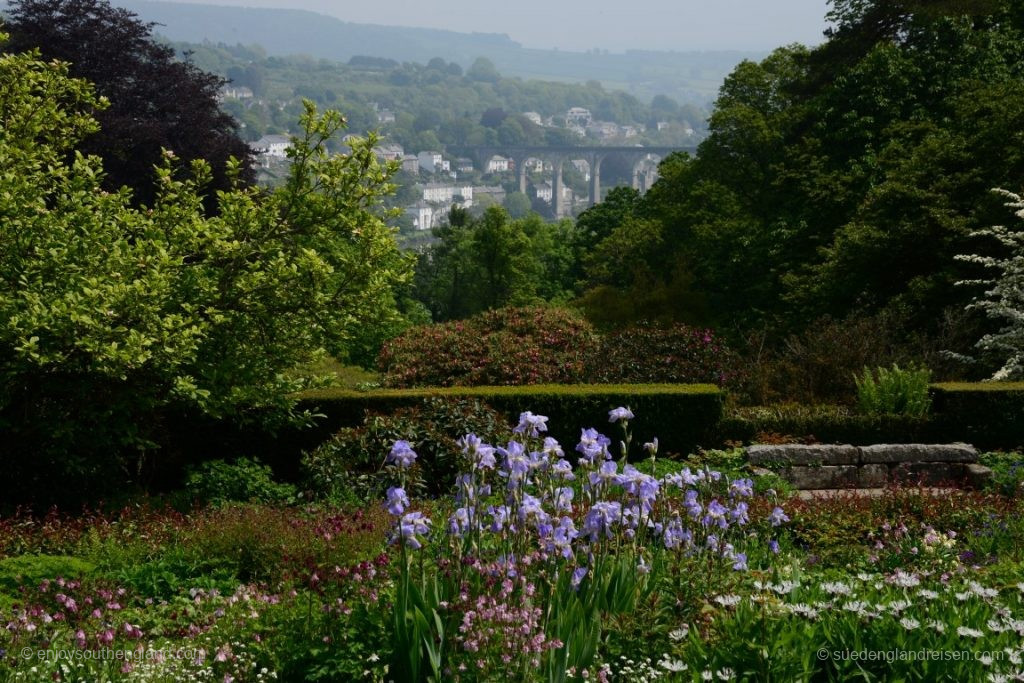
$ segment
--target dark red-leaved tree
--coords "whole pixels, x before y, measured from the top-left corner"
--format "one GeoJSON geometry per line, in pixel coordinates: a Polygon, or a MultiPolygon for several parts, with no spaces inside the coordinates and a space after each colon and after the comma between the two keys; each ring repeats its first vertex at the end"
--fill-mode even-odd
{"type": "Polygon", "coordinates": [[[46,58],[70,62],[72,75],[94,82],[97,92],[110,100],[110,107],[96,114],[102,129],[79,145],[82,152],[102,157],[107,175],[105,185],[112,190],[124,186],[132,188],[136,203],[151,205],[155,195],[154,166],[160,163],[162,148],[170,149],[183,161],[202,158],[210,162],[215,172],[211,191],[228,187],[224,164],[231,155],[244,161],[243,180],[252,182],[249,147],[238,137],[235,120],[218,108],[217,93],[224,80],[176,57],[173,49],[152,40],[153,24],[140,21],[133,13],[102,0],[12,0],[4,30],[12,35],[4,51],[25,51],[37,47],[46,58]]]}

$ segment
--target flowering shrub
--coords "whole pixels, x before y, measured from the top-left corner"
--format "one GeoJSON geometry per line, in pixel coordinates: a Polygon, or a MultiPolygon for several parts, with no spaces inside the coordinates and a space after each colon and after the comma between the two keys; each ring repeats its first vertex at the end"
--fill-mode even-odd
{"type": "Polygon", "coordinates": [[[733,384],[737,378],[738,358],[712,330],[692,327],[677,323],[666,327],[647,322],[640,323],[605,335],[588,360],[586,374],[588,381],[608,383],[624,382],[635,383],[709,383],[721,385],[733,384]]]}
{"type": "MultiPolygon", "coordinates": [[[[618,448],[595,428],[585,429],[570,458],[556,440],[546,436],[547,417],[523,412],[513,439],[503,446],[489,445],[472,433],[460,439],[465,468],[457,478],[454,507],[445,522],[435,522],[413,507],[405,489],[408,470],[417,458],[407,441],[396,441],[387,459],[398,475],[398,485],[388,489],[386,508],[396,519],[392,540],[401,552],[393,616],[393,671],[404,680],[419,680],[425,671],[448,680],[472,680],[501,672],[504,680],[534,680],[539,669],[547,680],[560,681],[598,666],[595,655],[606,615],[629,614],[643,601],[652,600],[673,607],[690,604],[723,574],[748,569],[748,547],[778,550],[770,531],[789,519],[782,509],[755,498],[751,479],[729,479],[717,471],[685,469],[657,478],[626,462],[631,411],[621,407],[610,412],[608,421],[620,423],[624,434],[618,448]]],[[[653,463],[658,447],[656,439],[644,445],[653,463]]]]}
{"type": "Polygon", "coordinates": [[[595,335],[590,325],[581,317],[565,309],[536,307],[497,309],[460,321],[413,328],[383,346],[378,362],[385,384],[390,387],[504,385],[579,382],[584,376],[584,360],[595,343],[595,335]]]}

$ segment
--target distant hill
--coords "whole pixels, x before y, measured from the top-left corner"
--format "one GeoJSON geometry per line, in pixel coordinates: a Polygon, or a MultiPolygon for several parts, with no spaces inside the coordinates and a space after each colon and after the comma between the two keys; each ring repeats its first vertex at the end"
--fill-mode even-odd
{"type": "Polygon", "coordinates": [[[709,52],[662,52],[635,50],[624,53],[585,53],[527,49],[503,34],[463,33],[440,30],[356,24],[305,10],[266,9],[137,0],[116,0],[112,3],[136,12],[143,20],[162,24],[155,31],[173,41],[258,45],[274,56],[301,54],[338,61],[361,55],[424,63],[437,56],[467,67],[478,57],[488,57],[503,74],[516,77],[577,82],[597,80],[607,87],[626,91],[648,102],[655,94],[665,94],[681,102],[706,103],[714,97],[725,76],[744,58],[760,58],[760,54],[731,51],[709,52]]]}

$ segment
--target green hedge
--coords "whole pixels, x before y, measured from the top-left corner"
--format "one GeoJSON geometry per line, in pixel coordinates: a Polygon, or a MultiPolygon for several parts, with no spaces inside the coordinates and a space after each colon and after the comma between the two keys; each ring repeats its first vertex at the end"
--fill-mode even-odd
{"type": "Polygon", "coordinates": [[[317,428],[318,433],[360,424],[365,410],[387,413],[401,406],[414,405],[424,398],[435,396],[477,398],[505,415],[511,424],[515,424],[521,412],[527,411],[548,416],[550,433],[567,449],[574,447],[583,428],[594,427],[617,442],[622,435],[619,427],[608,423],[608,411],[619,406],[628,406],[636,416],[630,426],[636,448],[656,436],[659,440],[661,453],[687,454],[699,445],[712,445],[716,426],[721,419],[724,394],[714,385],[684,385],[651,384],[647,385],[541,385],[506,387],[459,387],[359,392],[336,390],[323,390],[302,394],[300,408],[312,410],[325,416],[317,428]]]}
{"type": "Polygon", "coordinates": [[[719,440],[724,443],[728,441],[750,443],[759,435],[774,435],[824,443],[847,443],[855,445],[869,445],[879,443],[910,443],[934,440],[934,426],[929,419],[894,415],[864,415],[844,406],[822,405],[784,404],[773,406],[741,408],[730,411],[719,424],[719,440]]]}
{"type": "Polygon", "coordinates": [[[932,419],[939,431],[949,440],[965,441],[983,449],[1014,449],[1024,446],[1024,383],[994,382],[976,383],[944,383],[931,385],[932,405],[932,419]]]}

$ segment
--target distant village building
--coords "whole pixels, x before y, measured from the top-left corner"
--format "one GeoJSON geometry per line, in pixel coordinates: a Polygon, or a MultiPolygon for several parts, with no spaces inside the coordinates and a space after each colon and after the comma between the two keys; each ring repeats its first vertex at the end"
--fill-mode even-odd
{"type": "Polygon", "coordinates": [[[620,134],[625,138],[635,137],[645,130],[645,127],[641,125],[624,125],[620,127],[620,134]]]}
{"type": "Polygon", "coordinates": [[[550,203],[553,196],[553,192],[552,185],[548,182],[545,181],[535,186],[535,189],[537,198],[546,202],[550,203]]]}
{"type": "Polygon", "coordinates": [[[657,125],[657,131],[662,131],[668,129],[670,125],[668,121],[658,121],[656,125],[657,125]]]}
{"type": "Polygon", "coordinates": [[[382,109],[377,112],[377,118],[379,123],[383,124],[394,123],[395,121],[395,114],[391,111],[387,109],[382,109]]]}
{"type": "Polygon", "coordinates": [[[522,116],[536,125],[541,126],[543,125],[543,120],[540,114],[536,112],[524,112],[522,116]]]}
{"type": "Polygon", "coordinates": [[[619,133],[619,128],[618,124],[611,122],[593,121],[586,126],[586,133],[600,140],[616,137],[619,133]]]}
{"type": "Polygon", "coordinates": [[[414,228],[417,230],[430,230],[433,226],[435,213],[433,207],[424,201],[420,201],[406,210],[406,213],[411,216],[414,228]]]}
{"type": "Polygon", "coordinates": [[[420,169],[429,173],[446,172],[450,172],[450,162],[444,159],[440,152],[432,151],[423,151],[418,154],[419,165],[420,169]]]}
{"type": "Polygon", "coordinates": [[[218,98],[222,100],[227,99],[236,99],[240,100],[251,99],[254,97],[254,93],[251,88],[243,86],[225,85],[220,89],[218,98]]]}
{"type": "Polygon", "coordinates": [[[271,158],[283,159],[287,157],[287,150],[291,148],[292,144],[289,137],[282,135],[265,135],[255,142],[250,144],[250,148],[257,154],[271,158]]]}
{"type": "Polygon", "coordinates": [[[402,157],[402,171],[413,174],[418,174],[420,167],[419,158],[417,155],[407,154],[402,157]]]}
{"type": "Polygon", "coordinates": [[[567,126],[575,124],[576,125],[585,126],[591,122],[592,118],[591,112],[588,109],[580,107],[571,107],[567,112],[565,117],[567,126]]]}
{"type": "Polygon", "coordinates": [[[403,147],[399,144],[395,143],[386,143],[378,145],[375,149],[375,154],[381,162],[394,161],[401,162],[405,155],[403,147]]]}
{"type": "Polygon", "coordinates": [[[455,185],[444,183],[427,183],[423,185],[422,196],[422,200],[428,202],[439,204],[448,204],[453,203],[460,197],[462,206],[470,206],[473,200],[474,188],[470,185],[455,185]]]}
{"type": "Polygon", "coordinates": [[[456,171],[461,173],[465,173],[472,172],[474,169],[473,161],[470,158],[461,157],[456,160],[456,171]]]}
{"type": "Polygon", "coordinates": [[[500,155],[495,155],[487,162],[486,173],[501,173],[509,171],[509,164],[510,160],[500,155]]]}
{"type": "Polygon", "coordinates": [[[474,186],[472,190],[475,201],[479,202],[484,197],[490,197],[496,204],[500,205],[504,203],[506,196],[505,190],[500,186],[474,186]]]}
{"type": "Polygon", "coordinates": [[[524,166],[528,172],[542,172],[546,170],[551,170],[551,163],[547,162],[535,157],[530,157],[524,161],[524,166]]]}

